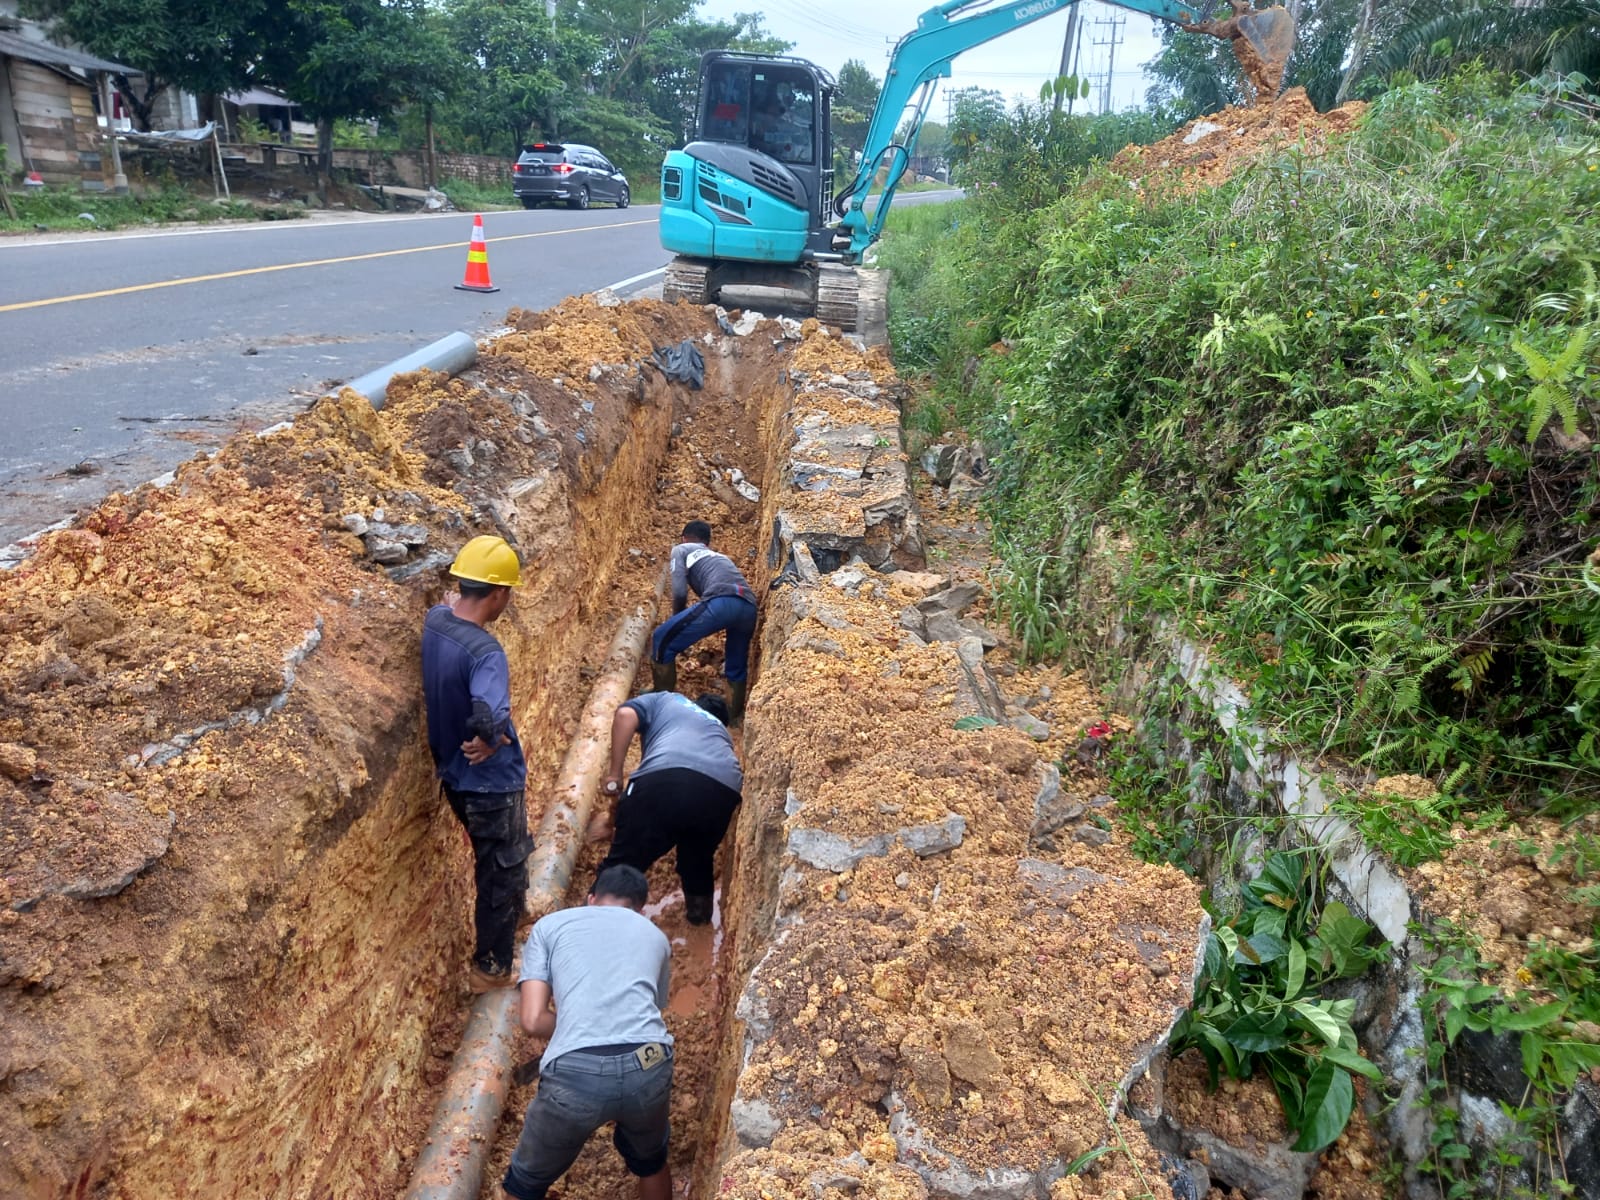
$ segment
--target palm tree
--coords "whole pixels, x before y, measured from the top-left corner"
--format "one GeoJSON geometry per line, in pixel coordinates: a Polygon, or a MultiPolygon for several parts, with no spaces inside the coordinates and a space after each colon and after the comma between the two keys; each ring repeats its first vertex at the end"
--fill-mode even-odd
{"type": "Polygon", "coordinates": [[[1412,6],[1411,19],[1372,55],[1366,70],[1384,76],[1405,69],[1422,78],[1436,77],[1467,61],[1480,60],[1490,67],[1527,76],[1549,73],[1584,76],[1591,90],[1600,85],[1600,0],[1483,0],[1462,10],[1451,0],[1427,0],[1412,6]]]}

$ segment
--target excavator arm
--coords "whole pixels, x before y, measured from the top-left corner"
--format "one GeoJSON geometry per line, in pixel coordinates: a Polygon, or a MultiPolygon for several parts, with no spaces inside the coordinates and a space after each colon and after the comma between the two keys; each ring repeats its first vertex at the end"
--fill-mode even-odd
{"type": "MultiPolygon", "coordinates": [[[[1078,0],[1014,0],[994,6],[991,0],[949,0],[919,16],[917,28],[900,40],[892,54],[881,93],[868,128],[860,169],[848,189],[840,193],[835,205],[841,215],[840,236],[849,238],[849,256],[854,262],[881,234],[897,184],[910,159],[937,80],[950,76],[952,60],[961,53],[1070,7],[1078,0]],[[865,208],[879,172],[886,170],[886,182],[870,215],[865,208]],[[909,135],[902,144],[896,135],[908,106],[913,113],[909,135]]],[[[1228,22],[1201,22],[1197,8],[1209,7],[1209,0],[1193,6],[1170,0],[1109,0],[1121,7],[1181,25],[1194,31],[1247,42],[1259,60],[1276,65],[1275,91],[1294,41],[1294,25],[1287,11],[1279,7],[1250,12],[1248,0],[1231,0],[1235,16],[1228,22]]]]}

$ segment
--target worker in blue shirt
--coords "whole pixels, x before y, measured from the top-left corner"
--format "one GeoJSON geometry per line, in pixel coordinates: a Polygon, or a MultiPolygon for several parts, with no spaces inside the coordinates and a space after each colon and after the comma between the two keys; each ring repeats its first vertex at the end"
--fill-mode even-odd
{"type": "Polygon", "coordinates": [[[730,557],[711,549],[712,531],[710,524],[696,519],[683,527],[681,542],[671,551],[670,570],[673,616],[660,624],[652,635],[652,674],[655,691],[674,691],[677,677],[676,657],[707,636],[726,630],[724,672],[729,684],[729,724],[742,724],[746,697],[749,647],[756,625],[757,612],[754,592],[730,557]],[[687,605],[690,589],[700,598],[697,604],[687,605]]]}
{"type": "Polygon", "coordinates": [[[444,795],[468,834],[475,860],[475,950],[468,985],[476,994],[514,983],[514,938],[528,887],[526,861],[533,849],[525,808],[526,763],[512,719],[508,662],[502,646],[486,628],[509,607],[512,588],[521,585],[520,561],[504,538],[480,535],[463,546],[449,571],[459,584],[459,596],[431,608],[425,619],[421,645],[422,673],[429,745],[444,795]]]}

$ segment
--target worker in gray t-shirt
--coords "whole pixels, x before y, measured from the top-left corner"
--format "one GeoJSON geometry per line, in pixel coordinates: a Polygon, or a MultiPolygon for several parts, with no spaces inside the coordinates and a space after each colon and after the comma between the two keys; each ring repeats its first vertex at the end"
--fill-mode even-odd
{"type": "Polygon", "coordinates": [[[613,717],[610,765],[602,790],[616,799],[611,847],[599,870],[622,862],[645,872],[668,851],[676,848],[676,870],[682,882],[687,922],[698,925],[710,922],[714,903],[714,855],[741,800],[742,771],[727,729],[728,706],[720,696],[708,693],[693,701],[678,693],[657,691],[631,698],[619,707],[613,717]],[[642,757],[624,789],[622,785],[624,761],[635,733],[640,737],[642,757]]]}
{"type": "Polygon", "coordinates": [[[514,1200],[542,1200],[551,1186],[570,1168],[593,1131],[615,1121],[614,1142],[630,1172],[638,1178],[640,1200],[671,1200],[671,1180],[667,1164],[673,1040],[660,1013],[668,1001],[671,950],[666,936],[643,914],[648,885],[641,872],[623,864],[599,873],[585,905],[548,914],[533,926],[524,949],[519,985],[521,1026],[530,1034],[549,1038],[541,1063],[539,1086],[501,1185],[514,1200]]]}

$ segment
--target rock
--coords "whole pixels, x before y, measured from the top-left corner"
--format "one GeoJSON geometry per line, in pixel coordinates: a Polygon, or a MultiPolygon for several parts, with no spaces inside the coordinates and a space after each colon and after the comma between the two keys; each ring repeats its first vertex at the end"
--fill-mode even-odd
{"type": "Polygon", "coordinates": [[[772,1140],[783,1128],[783,1122],[768,1103],[762,1100],[736,1097],[730,1107],[730,1117],[735,1134],[740,1144],[749,1149],[760,1149],[769,1146],[772,1140]]]}
{"type": "Polygon", "coordinates": [[[952,500],[960,500],[969,499],[982,491],[983,483],[970,474],[965,472],[956,474],[951,480],[947,489],[947,499],[952,500]]]}
{"type": "Polygon", "coordinates": [[[910,827],[899,830],[898,837],[900,843],[921,857],[926,857],[952,849],[960,845],[964,838],[965,820],[961,815],[952,813],[947,815],[941,822],[910,827]]]}
{"type": "Polygon", "coordinates": [[[934,479],[939,486],[948,486],[955,473],[968,470],[972,458],[964,447],[951,444],[937,444],[927,447],[920,459],[923,470],[934,479]]]}
{"type": "Polygon", "coordinates": [[[469,471],[474,464],[474,458],[470,450],[465,447],[458,447],[445,452],[441,457],[442,461],[449,467],[458,474],[464,474],[469,471]]]}
{"type": "Polygon", "coordinates": [[[952,614],[944,612],[937,612],[925,617],[922,635],[931,642],[958,642],[967,637],[972,636],[965,624],[952,614]]]}
{"type": "Polygon", "coordinates": [[[1018,881],[1024,888],[1062,907],[1081,892],[1110,882],[1109,877],[1082,867],[1068,868],[1038,859],[1023,859],[1018,862],[1017,873],[1018,881]]]}
{"type": "Polygon", "coordinates": [[[966,637],[956,643],[958,662],[962,672],[957,682],[955,702],[956,716],[979,715],[987,716],[999,723],[1004,720],[1005,699],[984,661],[985,646],[978,637],[966,637]]]}
{"type": "Polygon", "coordinates": [[[1302,1200],[1320,1156],[1314,1154],[1298,1154],[1288,1148],[1288,1143],[1261,1143],[1249,1149],[1232,1146],[1210,1131],[1201,1129],[1181,1129],[1180,1136],[1190,1157],[1204,1157],[1211,1177],[1240,1191],[1256,1200],[1302,1200]]]}
{"type": "MultiPolygon", "coordinates": [[[[133,859],[111,867],[100,875],[80,877],[61,889],[61,895],[80,900],[102,898],[120,893],[133,883],[136,878],[164,855],[169,847],[171,832],[176,822],[176,814],[168,810],[165,832],[153,832],[146,845],[127,848],[133,859]]],[[[124,807],[132,807],[135,803],[131,797],[114,792],[110,801],[120,801],[124,807]]]]}
{"type": "Polygon", "coordinates": [[[1035,798],[1033,823],[1030,829],[1030,838],[1036,841],[1050,835],[1070,822],[1078,819],[1086,810],[1086,805],[1061,792],[1059,770],[1053,763],[1044,766],[1044,776],[1035,798]]]}
{"type": "Polygon", "coordinates": [[[943,1051],[928,1028],[918,1028],[906,1037],[899,1046],[900,1058],[911,1070],[915,1088],[925,1103],[934,1108],[945,1108],[951,1103],[951,1072],[943,1051]]]}
{"type": "Polygon", "coordinates": [[[884,833],[861,838],[849,838],[822,830],[801,828],[790,831],[786,848],[788,852],[814,868],[842,873],[852,868],[866,857],[880,857],[887,854],[894,841],[894,834],[884,833]]]}
{"type": "Polygon", "coordinates": [[[804,649],[819,653],[841,658],[846,657],[845,648],[838,642],[830,639],[806,635],[802,635],[791,643],[792,648],[804,649]]]}
{"type": "Polygon", "coordinates": [[[528,427],[535,437],[542,439],[548,439],[552,434],[552,430],[546,421],[539,414],[534,414],[527,421],[528,427]]]}
{"type": "Polygon", "coordinates": [[[1073,830],[1073,840],[1094,847],[1104,846],[1112,840],[1110,832],[1090,823],[1084,823],[1073,830]]]}
{"type": "Polygon", "coordinates": [[[983,594],[982,584],[969,582],[954,585],[928,595],[917,602],[916,607],[925,617],[944,612],[958,617],[983,594]]]}
{"type": "Polygon", "coordinates": [[[909,570],[902,570],[891,573],[890,583],[895,587],[917,593],[919,599],[948,587],[948,581],[942,576],[935,573],[909,570]]]}
{"type": "Polygon", "coordinates": [[[908,606],[902,610],[898,623],[900,628],[915,634],[926,641],[926,617],[914,606],[908,606]]]}
{"type": "Polygon", "coordinates": [[[974,1021],[963,1020],[953,1022],[944,1030],[943,1055],[952,1076],[985,1091],[1004,1079],[1004,1064],[990,1044],[981,1024],[974,1021]]]}
{"type": "Polygon", "coordinates": [[[623,302],[611,288],[603,288],[592,294],[592,300],[599,308],[613,308],[620,307],[623,302]]]}
{"type": "Polygon", "coordinates": [[[841,568],[831,573],[829,579],[833,586],[844,590],[848,590],[859,587],[867,578],[867,571],[859,567],[852,566],[841,568]]]}
{"type": "Polygon", "coordinates": [[[348,513],[341,516],[341,522],[344,528],[357,537],[363,537],[368,531],[369,527],[367,519],[358,513],[348,513]]]}
{"type": "Polygon", "coordinates": [[[743,472],[736,467],[729,472],[729,481],[734,490],[744,499],[753,503],[759,501],[761,497],[760,490],[748,481],[743,472]]]}
{"type": "Polygon", "coordinates": [[[1027,734],[1036,741],[1043,742],[1048,740],[1050,736],[1050,728],[1048,724],[1028,713],[1023,713],[1011,718],[1010,724],[1015,728],[1027,734]]]}
{"type": "Polygon", "coordinates": [[[36,770],[38,763],[36,752],[29,747],[16,743],[0,743],[0,774],[16,782],[24,782],[30,779],[36,770]]]}
{"type": "Polygon", "coordinates": [[[409,555],[408,547],[402,542],[369,536],[366,543],[370,557],[378,563],[387,565],[403,563],[409,555]]]}

